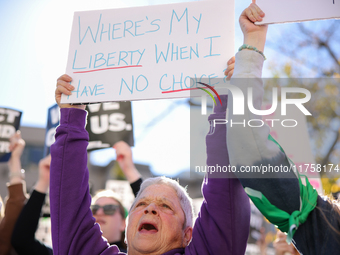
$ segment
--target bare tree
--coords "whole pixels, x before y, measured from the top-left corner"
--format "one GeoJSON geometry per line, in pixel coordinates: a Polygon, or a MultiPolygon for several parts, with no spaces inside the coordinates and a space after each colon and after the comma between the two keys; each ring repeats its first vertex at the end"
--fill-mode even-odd
{"type": "MultiPolygon", "coordinates": [[[[323,165],[332,164],[340,166],[340,160],[339,156],[340,146],[340,74],[340,20],[326,20],[324,21],[318,21],[289,24],[279,27],[279,25],[274,29],[273,34],[269,34],[270,41],[268,42],[267,46],[288,57],[288,61],[280,61],[280,59],[276,59],[271,62],[271,70],[275,77],[291,77],[295,78],[308,77],[315,79],[310,81],[304,86],[312,93],[312,98],[306,106],[313,115],[307,119],[310,136],[314,145],[314,153],[317,163],[323,165]],[[279,35],[274,38],[274,34],[279,35]]],[[[302,82],[298,87],[304,87],[302,82]]],[[[328,172],[328,177],[336,177],[329,175],[328,172]]],[[[321,172],[322,176],[326,173],[321,172]]]]}

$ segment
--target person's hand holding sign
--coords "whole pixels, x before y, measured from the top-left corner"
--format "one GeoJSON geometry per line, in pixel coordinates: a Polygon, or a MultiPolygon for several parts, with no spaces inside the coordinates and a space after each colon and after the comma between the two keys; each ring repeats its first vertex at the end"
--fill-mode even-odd
{"type": "Polygon", "coordinates": [[[244,35],[244,44],[246,44],[255,47],[259,50],[263,52],[265,44],[268,25],[255,25],[254,23],[258,21],[262,21],[262,20],[265,15],[263,11],[256,5],[256,1],[252,0],[252,2],[249,7],[244,10],[241,15],[239,19],[240,26],[242,31],[244,35]]]}
{"type": "MultiPolygon", "coordinates": [[[[254,23],[262,20],[265,14],[256,4],[256,0],[253,0],[249,7],[244,10],[241,15],[239,19],[240,26],[242,31],[244,35],[244,44],[256,48],[263,53],[265,44],[268,25],[255,25],[254,23]]],[[[234,56],[228,60],[227,64],[227,68],[224,73],[228,81],[232,76],[234,71],[235,61],[235,56],[234,56]]]]}
{"type": "Polygon", "coordinates": [[[227,80],[230,80],[231,76],[232,77],[234,70],[235,60],[235,56],[234,56],[228,60],[227,65],[228,65],[226,70],[224,72],[225,75],[227,80]]]}
{"type": "Polygon", "coordinates": [[[71,95],[73,90],[75,89],[70,83],[72,80],[72,78],[66,74],[64,74],[57,79],[57,83],[55,93],[55,98],[57,103],[60,108],[76,108],[85,110],[86,105],[80,105],[62,104],[60,103],[62,94],[69,95],[71,95]]]}

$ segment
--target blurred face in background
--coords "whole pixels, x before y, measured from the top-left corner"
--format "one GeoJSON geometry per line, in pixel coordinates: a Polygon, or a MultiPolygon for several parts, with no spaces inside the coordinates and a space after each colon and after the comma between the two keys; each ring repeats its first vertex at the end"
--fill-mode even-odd
{"type": "Polygon", "coordinates": [[[122,233],[125,229],[125,220],[122,215],[120,211],[119,204],[115,199],[107,197],[99,197],[91,207],[93,215],[100,227],[103,233],[103,237],[107,239],[109,243],[120,242],[122,233]]]}

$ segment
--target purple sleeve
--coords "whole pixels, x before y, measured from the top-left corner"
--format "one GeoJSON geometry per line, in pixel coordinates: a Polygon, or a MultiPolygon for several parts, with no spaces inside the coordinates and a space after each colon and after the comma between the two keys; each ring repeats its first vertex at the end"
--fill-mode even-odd
{"type": "MultiPolygon", "coordinates": [[[[244,255],[246,248],[249,231],[250,217],[250,206],[249,199],[238,179],[231,173],[216,173],[212,174],[207,174],[203,182],[202,189],[204,200],[194,227],[192,241],[186,249],[186,254],[223,254],[244,255]]],[[[226,124],[216,124],[214,128],[212,121],[214,119],[225,119],[226,115],[227,95],[221,95],[223,105],[215,107],[214,113],[209,116],[210,130],[206,138],[207,154],[207,166],[214,167],[221,166],[229,166],[229,160],[226,142],[226,124]]]]}
{"type": "Polygon", "coordinates": [[[53,250],[54,254],[89,254],[93,255],[98,254],[118,254],[118,248],[115,246],[108,248],[108,243],[102,237],[99,225],[95,223],[90,207],[91,199],[88,182],[89,180],[89,173],[87,167],[87,156],[88,134],[85,129],[87,112],[82,110],[71,108],[62,108],[60,122],[55,135],[56,141],[51,147],[51,154],[52,158],[50,176],[50,199],[52,230],[52,236],[53,250]]]}

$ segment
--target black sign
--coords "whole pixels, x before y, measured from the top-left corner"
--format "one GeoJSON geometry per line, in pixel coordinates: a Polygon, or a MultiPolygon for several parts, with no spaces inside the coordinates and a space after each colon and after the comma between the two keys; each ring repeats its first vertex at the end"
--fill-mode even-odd
{"type": "Polygon", "coordinates": [[[10,141],[9,143],[9,138],[19,129],[22,112],[13,109],[7,108],[0,108],[0,162],[7,162],[9,159],[11,154],[9,149],[10,141]]]}
{"type": "MultiPolygon", "coordinates": [[[[110,103],[90,104],[85,107],[88,112],[88,117],[86,129],[89,134],[89,139],[88,151],[112,147],[117,142],[121,140],[127,142],[130,146],[134,145],[133,129],[131,109],[131,102],[108,102],[110,103]]],[[[59,124],[60,117],[59,116],[60,111],[58,105],[56,104],[48,109],[48,117],[45,140],[44,157],[50,153],[50,146],[55,142],[55,136],[54,138],[56,128],[59,124]]]]}
{"type": "Polygon", "coordinates": [[[54,143],[55,139],[55,132],[56,128],[59,124],[60,116],[60,110],[58,105],[56,104],[54,105],[48,109],[48,117],[46,130],[45,141],[44,152],[44,156],[42,157],[46,157],[50,152],[50,146],[54,143]]]}
{"type": "Polygon", "coordinates": [[[107,102],[109,103],[95,104],[90,104],[85,107],[88,112],[88,119],[86,128],[89,134],[90,141],[88,147],[88,151],[112,147],[116,142],[120,141],[124,141],[131,146],[135,145],[134,144],[133,129],[131,109],[131,102],[107,102]]]}

